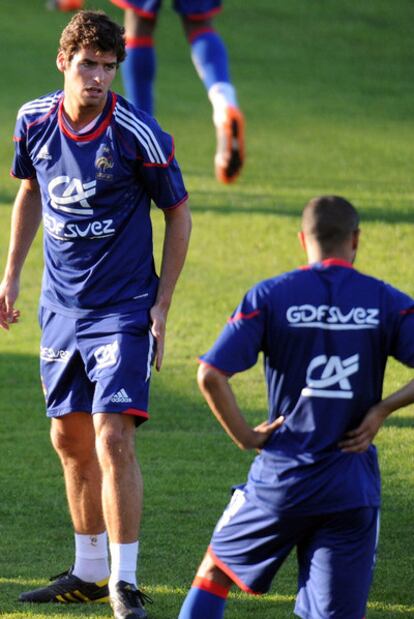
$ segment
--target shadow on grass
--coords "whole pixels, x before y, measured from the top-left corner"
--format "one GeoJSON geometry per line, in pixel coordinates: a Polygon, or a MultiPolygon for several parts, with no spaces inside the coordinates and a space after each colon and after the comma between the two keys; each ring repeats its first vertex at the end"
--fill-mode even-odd
{"type": "MultiPolygon", "coordinates": [[[[216,192],[217,203],[210,206],[204,206],[202,196],[201,192],[193,191],[191,198],[191,210],[196,213],[211,212],[230,215],[235,214],[244,214],[275,215],[281,217],[291,217],[300,218],[306,201],[296,206],[277,201],[274,194],[260,195],[233,192],[232,195],[216,192]]],[[[393,207],[377,207],[373,206],[372,208],[362,207],[358,208],[362,222],[407,223],[414,223],[414,209],[393,207]]],[[[211,195],[209,201],[211,204],[211,195]]],[[[309,199],[313,196],[310,194],[309,199]]]]}
{"type": "Polygon", "coordinates": [[[385,422],[385,427],[406,428],[410,428],[408,429],[414,430],[414,415],[410,414],[409,415],[405,414],[404,416],[389,417],[385,422]]]}

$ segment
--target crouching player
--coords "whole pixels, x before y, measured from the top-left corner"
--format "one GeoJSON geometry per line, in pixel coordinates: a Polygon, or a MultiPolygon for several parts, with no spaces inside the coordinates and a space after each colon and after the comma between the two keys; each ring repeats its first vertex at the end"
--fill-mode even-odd
{"type": "Polygon", "coordinates": [[[296,548],[299,572],[295,614],[304,619],[363,619],[372,577],[378,530],[380,498],[380,477],[373,439],[388,414],[414,401],[414,380],[387,398],[381,399],[385,366],[389,355],[414,368],[414,300],[387,284],[353,269],[359,239],[358,214],[350,203],[339,197],[326,196],[313,199],[304,209],[300,239],[308,258],[308,266],[256,284],[246,295],[210,351],[202,357],[198,376],[199,386],[215,416],[235,443],[242,449],[262,449],[250,468],[247,483],[236,491],[216,527],[208,549],[182,607],[179,619],[218,619],[223,617],[227,594],[233,583],[247,593],[265,593],[286,557],[296,548]],[[229,383],[229,376],[255,365],[259,351],[263,353],[269,401],[269,419],[252,430],[243,417],[229,383]]]}

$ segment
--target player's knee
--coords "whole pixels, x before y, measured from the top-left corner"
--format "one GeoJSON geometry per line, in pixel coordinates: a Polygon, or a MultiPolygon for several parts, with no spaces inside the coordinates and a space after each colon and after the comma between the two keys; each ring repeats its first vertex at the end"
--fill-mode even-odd
{"type": "Polygon", "coordinates": [[[67,432],[64,426],[60,426],[52,425],[50,435],[52,444],[55,450],[63,462],[70,460],[85,461],[90,458],[94,451],[94,443],[84,436],[75,434],[71,431],[67,432]]]}
{"type": "Polygon", "coordinates": [[[132,37],[150,37],[152,36],[156,26],[156,18],[150,19],[144,18],[131,9],[127,9],[125,12],[125,19],[124,21],[126,34],[127,38],[132,37]]]}
{"type": "Polygon", "coordinates": [[[203,30],[207,28],[211,28],[213,27],[211,18],[207,18],[202,20],[197,20],[191,19],[183,15],[182,21],[185,33],[187,38],[191,39],[192,35],[197,31],[203,30]]]}
{"type": "Polygon", "coordinates": [[[102,463],[110,466],[128,464],[135,460],[135,451],[134,438],[131,432],[126,431],[124,427],[118,424],[105,424],[97,430],[96,441],[96,447],[99,459],[102,463]]]}
{"type": "Polygon", "coordinates": [[[197,577],[205,579],[211,581],[229,590],[233,583],[231,579],[218,567],[215,564],[209,553],[207,552],[202,561],[197,571],[197,577]]]}
{"type": "Polygon", "coordinates": [[[199,366],[197,374],[197,381],[199,386],[202,391],[206,390],[210,390],[214,388],[217,383],[221,378],[221,374],[214,368],[202,362],[199,366]]]}

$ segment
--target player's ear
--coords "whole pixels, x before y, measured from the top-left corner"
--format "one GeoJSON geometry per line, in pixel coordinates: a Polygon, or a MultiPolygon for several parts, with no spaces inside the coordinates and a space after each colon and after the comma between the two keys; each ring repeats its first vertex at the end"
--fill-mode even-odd
{"type": "Polygon", "coordinates": [[[59,50],[56,61],[56,64],[59,71],[63,73],[66,70],[67,66],[67,60],[65,55],[63,51],[59,50]]]}
{"type": "Polygon", "coordinates": [[[359,228],[353,232],[352,241],[352,247],[355,252],[358,248],[360,236],[360,230],[359,228]]]}
{"type": "Polygon", "coordinates": [[[298,232],[298,236],[299,242],[301,246],[304,250],[306,253],[306,242],[304,233],[302,230],[298,232]]]}

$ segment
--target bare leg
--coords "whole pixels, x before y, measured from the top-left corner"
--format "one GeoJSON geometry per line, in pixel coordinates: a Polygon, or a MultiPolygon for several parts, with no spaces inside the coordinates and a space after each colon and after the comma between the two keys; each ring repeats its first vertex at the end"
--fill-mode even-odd
{"type": "Polygon", "coordinates": [[[211,19],[207,18],[202,20],[193,20],[186,18],[184,15],[182,18],[182,22],[185,34],[189,40],[195,32],[203,30],[207,28],[212,28],[213,24],[211,19]]]}
{"type": "Polygon", "coordinates": [[[156,24],[156,20],[144,18],[140,16],[135,12],[131,9],[125,9],[124,22],[125,30],[125,34],[127,38],[141,37],[151,37],[154,32],[156,24]]]}
{"type": "Polygon", "coordinates": [[[229,590],[233,583],[233,581],[221,570],[215,565],[211,557],[207,551],[197,571],[196,576],[200,578],[204,578],[217,584],[229,590]]]}
{"type": "Polygon", "coordinates": [[[85,413],[72,413],[61,418],[52,418],[51,433],[52,445],[58,454],[62,464],[70,513],[75,531],[81,534],[98,534],[106,530],[101,505],[101,472],[95,448],[95,433],[91,416],[85,413]]]}
{"type": "Polygon", "coordinates": [[[104,516],[109,538],[112,543],[125,544],[135,542],[138,538],[140,526],[143,497],[143,484],[140,470],[135,453],[135,424],[132,416],[117,414],[94,414],[93,419],[96,435],[96,449],[102,473],[102,503],[104,516]]]}

